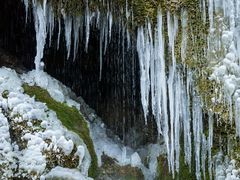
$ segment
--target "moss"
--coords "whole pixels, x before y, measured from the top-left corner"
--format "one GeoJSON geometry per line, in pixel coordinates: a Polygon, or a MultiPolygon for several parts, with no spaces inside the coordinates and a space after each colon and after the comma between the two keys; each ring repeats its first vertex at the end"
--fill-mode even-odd
{"type": "Polygon", "coordinates": [[[23,87],[25,92],[26,93],[31,96],[35,96],[35,99],[46,104],[48,108],[56,112],[57,116],[64,126],[70,130],[78,134],[83,140],[87,146],[88,149],[92,159],[92,162],[89,171],[89,175],[92,177],[96,177],[97,171],[98,173],[97,157],[95,152],[93,143],[91,138],[90,135],[87,123],[84,118],[78,110],[74,107],[70,107],[63,103],[61,103],[56,101],[52,98],[51,97],[47,91],[37,86],[30,86],[24,83],[23,87]]]}
{"type": "Polygon", "coordinates": [[[235,137],[236,136],[233,136],[229,137],[229,138],[232,148],[231,153],[230,151],[231,158],[236,160],[236,166],[239,167],[240,167],[240,144],[239,146],[240,142],[240,139],[235,137]]]}
{"type": "Polygon", "coordinates": [[[180,162],[180,168],[179,173],[176,173],[174,179],[171,173],[169,173],[168,166],[167,158],[165,156],[161,155],[158,159],[158,175],[157,179],[162,180],[167,180],[180,179],[178,180],[187,179],[196,179],[195,174],[195,170],[192,168],[190,168],[186,165],[184,161],[184,157],[182,153],[181,152],[180,159],[179,164],[180,162]]]}
{"type": "Polygon", "coordinates": [[[2,93],[2,97],[6,99],[8,98],[9,92],[8,90],[4,90],[2,93]]]}

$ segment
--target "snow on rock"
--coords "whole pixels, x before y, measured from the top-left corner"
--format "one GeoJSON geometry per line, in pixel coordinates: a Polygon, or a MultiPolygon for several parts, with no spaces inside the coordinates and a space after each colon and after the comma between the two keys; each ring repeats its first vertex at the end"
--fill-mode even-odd
{"type": "Polygon", "coordinates": [[[97,121],[93,123],[91,123],[90,127],[92,134],[92,136],[96,153],[98,158],[98,163],[100,167],[102,164],[101,158],[103,154],[105,154],[112,158],[116,159],[118,164],[123,166],[131,163],[130,157],[133,152],[131,148],[123,146],[122,144],[118,143],[112,139],[107,136],[106,129],[102,123],[101,125],[101,120],[99,119],[97,119],[97,121]]]}
{"type": "Polygon", "coordinates": [[[226,155],[225,158],[222,153],[223,152],[218,152],[214,157],[215,172],[215,176],[214,176],[216,180],[240,180],[240,169],[236,169],[236,161],[234,159],[230,160],[229,159],[226,155]]]}
{"type": "Polygon", "coordinates": [[[67,139],[63,136],[61,136],[60,139],[58,139],[57,143],[58,147],[59,147],[63,150],[66,155],[68,155],[72,152],[74,145],[72,140],[65,140],[67,139]]]}
{"type": "Polygon", "coordinates": [[[142,164],[141,161],[141,159],[138,153],[136,152],[132,154],[131,157],[131,165],[132,167],[136,167],[142,164]]]}
{"type": "Polygon", "coordinates": [[[59,102],[65,102],[70,106],[75,106],[79,111],[80,107],[80,104],[77,103],[70,98],[68,94],[69,94],[70,90],[64,85],[55,79],[50,76],[46,73],[42,71],[38,71],[34,70],[28,73],[23,75],[22,77],[23,81],[29,84],[30,85],[36,85],[47,90],[52,98],[59,102]]]}
{"type": "Polygon", "coordinates": [[[15,154],[14,154],[12,145],[11,144],[9,129],[9,125],[6,117],[3,115],[1,109],[0,112],[0,173],[1,173],[0,177],[7,179],[11,177],[12,177],[13,173],[13,170],[12,170],[16,164],[14,161],[15,154]]]}
{"type": "Polygon", "coordinates": [[[19,91],[23,91],[22,86],[21,88],[22,83],[19,77],[15,71],[7,68],[1,68],[0,71],[0,93],[2,94],[3,91],[6,90],[14,92],[19,91]]]}
{"type": "MultiPolygon", "coordinates": [[[[0,151],[0,179],[7,179],[17,177],[32,179],[44,178],[44,175],[49,174],[45,177],[50,177],[53,173],[57,174],[62,173],[61,177],[68,174],[71,180],[77,177],[81,179],[88,179],[87,176],[89,165],[90,167],[91,158],[85,144],[83,142],[77,135],[67,130],[58,119],[56,113],[48,109],[48,108],[44,103],[38,102],[34,99],[23,93],[22,83],[36,84],[45,88],[52,92],[52,91],[59,92],[54,94],[56,99],[61,99],[65,101],[68,97],[66,96],[67,90],[51,77],[44,73],[42,75],[43,81],[37,78],[40,75],[33,71],[28,74],[23,75],[22,79],[13,70],[5,68],[0,68],[0,151]],[[74,169],[67,169],[69,162],[74,169]],[[62,169],[54,168],[58,165],[63,167],[62,169]]],[[[80,106],[75,103],[76,106],[80,106]]]]}
{"type": "Polygon", "coordinates": [[[83,176],[78,170],[74,169],[63,168],[63,167],[58,166],[54,168],[49,172],[49,173],[44,176],[43,176],[40,178],[41,180],[50,179],[69,180],[90,180],[93,178],[88,178],[83,176]]]}
{"type": "MultiPolygon", "coordinates": [[[[107,130],[104,124],[101,119],[96,115],[92,109],[88,107],[88,118],[91,123],[89,123],[90,127],[90,130],[98,160],[98,165],[101,166],[102,164],[102,156],[105,155],[112,158],[118,165],[123,166],[130,165],[138,168],[142,170],[145,179],[149,180],[153,179],[157,174],[158,158],[160,154],[165,154],[166,152],[165,145],[153,144],[141,148],[136,150],[124,145],[118,138],[113,136],[110,139],[107,134],[107,130]],[[147,159],[149,160],[149,168],[146,168],[142,162],[147,159]]],[[[81,105],[86,106],[85,102],[81,98],[81,105]]]]}
{"type": "Polygon", "coordinates": [[[240,124],[238,116],[239,116],[240,108],[239,104],[237,100],[240,95],[238,92],[240,89],[240,41],[239,25],[240,5],[233,0],[228,0],[226,4],[224,0],[213,0],[212,3],[217,6],[214,13],[209,13],[210,19],[214,19],[215,23],[210,26],[209,41],[209,45],[208,49],[209,53],[209,58],[212,62],[212,59],[216,59],[216,63],[215,63],[213,68],[213,72],[209,79],[215,81],[223,87],[221,92],[224,96],[224,99],[221,99],[222,103],[224,100],[229,106],[230,121],[232,124],[232,118],[235,117],[236,131],[236,135],[240,136],[240,128],[238,124],[240,124]],[[218,14],[217,19],[213,18],[214,14],[218,14]],[[223,10],[224,13],[219,13],[223,10]],[[234,106],[234,108],[231,107],[234,106]]]}

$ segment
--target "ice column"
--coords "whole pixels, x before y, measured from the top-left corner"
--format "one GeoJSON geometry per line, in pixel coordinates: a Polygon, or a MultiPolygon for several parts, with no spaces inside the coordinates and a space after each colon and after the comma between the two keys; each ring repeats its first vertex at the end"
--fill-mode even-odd
{"type": "Polygon", "coordinates": [[[202,111],[199,97],[198,97],[195,95],[193,95],[193,104],[192,108],[193,120],[193,125],[194,143],[194,148],[195,154],[194,152],[195,158],[195,166],[196,172],[195,172],[197,180],[200,180],[201,178],[201,164],[200,160],[201,158],[200,154],[201,156],[200,150],[201,152],[201,143],[203,130],[202,123],[202,111]]]}
{"type": "Polygon", "coordinates": [[[152,51],[152,42],[150,38],[150,35],[149,28],[145,29],[145,31],[143,27],[140,27],[138,30],[137,41],[137,49],[139,58],[140,70],[141,76],[140,80],[141,88],[141,97],[142,105],[144,113],[145,119],[145,123],[147,123],[148,107],[149,103],[150,83],[150,75],[149,77],[150,69],[150,63],[152,51]]]}
{"type": "Polygon", "coordinates": [[[67,50],[67,59],[69,59],[71,50],[71,43],[72,27],[72,18],[69,16],[65,14],[62,16],[64,17],[65,33],[66,46],[67,50]]]}
{"type": "Polygon", "coordinates": [[[44,53],[44,49],[46,42],[47,33],[46,18],[46,10],[43,8],[47,6],[46,5],[47,1],[45,0],[44,1],[42,6],[38,1],[34,0],[32,2],[34,18],[35,20],[36,41],[36,51],[37,53],[35,57],[35,62],[34,60],[36,70],[38,71],[42,69],[42,66],[41,61],[43,57],[44,53]]]}

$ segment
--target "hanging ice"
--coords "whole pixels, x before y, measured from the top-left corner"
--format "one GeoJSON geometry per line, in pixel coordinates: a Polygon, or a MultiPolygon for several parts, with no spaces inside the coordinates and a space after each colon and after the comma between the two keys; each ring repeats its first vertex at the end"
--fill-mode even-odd
{"type": "Polygon", "coordinates": [[[58,21],[58,33],[57,46],[57,51],[59,48],[61,35],[61,19],[59,16],[58,21]]]}
{"type": "Polygon", "coordinates": [[[29,0],[23,0],[25,6],[25,10],[26,22],[27,24],[28,16],[29,2],[29,0]]]}
{"type": "Polygon", "coordinates": [[[74,25],[73,23],[74,29],[74,55],[73,60],[75,61],[78,51],[79,47],[79,37],[80,31],[81,21],[81,17],[75,17],[74,20],[74,25]]]}
{"type": "Polygon", "coordinates": [[[72,18],[70,16],[64,15],[65,32],[65,37],[67,52],[67,59],[69,59],[71,51],[71,40],[72,36],[71,38],[72,32],[72,18]]]}
{"type": "Polygon", "coordinates": [[[201,136],[203,132],[202,117],[202,110],[200,105],[200,101],[199,97],[198,97],[194,95],[193,98],[193,105],[192,109],[193,115],[193,128],[194,140],[194,144],[195,154],[194,152],[195,158],[195,164],[196,168],[195,172],[197,180],[200,180],[201,178],[201,165],[200,167],[201,161],[201,142],[202,138],[201,136]]]}
{"type": "Polygon", "coordinates": [[[42,5],[38,2],[35,0],[32,1],[34,19],[36,35],[36,51],[37,53],[35,57],[35,67],[37,71],[41,70],[42,68],[41,61],[43,57],[45,44],[46,44],[47,31],[46,26],[46,16],[44,8],[46,5],[46,0],[45,0],[43,5],[42,5]]]}
{"type": "Polygon", "coordinates": [[[182,35],[181,50],[181,56],[182,62],[184,62],[186,57],[187,40],[188,37],[187,36],[187,12],[186,10],[182,10],[181,13],[181,20],[182,24],[181,25],[182,31],[182,35]]]}
{"type": "Polygon", "coordinates": [[[140,70],[141,76],[140,80],[141,88],[141,98],[143,110],[144,111],[145,123],[147,123],[148,108],[149,102],[150,83],[150,79],[149,75],[150,71],[150,60],[152,59],[151,57],[152,43],[150,40],[149,33],[148,29],[143,30],[145,29],[142,27],[141,26],[138,30],[137,41],[137,49],[139,58],[140,70]],[[144,32],[147,31],[147,33],[144,32]]]}
{"type": "MultiPolygon", "coordinates": [[[[183,108],[182,112],[184,133],[184,147],[185,163],[189,165],[190,168],[191,166],[191,161],[192,155],[191,157],[192,147],[191,135],[192,137],[191,130],[191,122],[190,105],[190,95],[192,92],[191,88],[192,86],[192,76],[191,72],[187,72],[186,88],[187,89],[183,91],[182,108],[183,108]]],[[[184,87],[183,89],[185,89],[184,87]]]]}
{"type": "Polygon", "coordinates": [[[209,130],[208,141],[208,170],[210,179],[212,179],[212,155],[211,151],[212,153],[213,139],[213,119],[212,114],[210,111],[208,114],[209,118],[208,119],[209,130]]]}

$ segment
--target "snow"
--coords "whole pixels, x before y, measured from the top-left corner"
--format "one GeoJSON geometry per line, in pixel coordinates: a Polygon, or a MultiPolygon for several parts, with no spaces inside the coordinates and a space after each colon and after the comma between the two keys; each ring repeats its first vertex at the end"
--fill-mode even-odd
{"type": "Polygon", "coordinates": [[[136,167],[142,165],[140,156],[138,156],[140,155],[136,152],[132,154],[131,157],[131,165],[132,167],[136,167]]]}
{"type": "Polygon", "coordinates": [[[19,91],[23,91],[22,86],[21,88],[22,83],[17,74],[14,70],[3,68],[1,68],[0,71],[0,78],[1,76],[0,83],[0,93],[2,94],[5,90],[14,92],[19,91]]]}
{"type": "Polygon", "coordinates": [[[71,169],[65,168],[58,166],[54,168],[49,172],[49,173],[44,176],[41,177],[40,180],[50,179],[54,179],[71,180],[90,180],[93,178],[88,178],[83,176],[77,169],[71,169]]]}
{"type": "Polygon", "coordinates": [[[41,71],[39,72],[35,70],[29,72],[28,73],[23,75],[22,78],[24,81],[30,85],[36,85],[42,88],[47,90],[52,98],[59,102],[65,102],[70,106],[72,107],[73,106],[80,110],[80,105],[69,97],[68,94],[70,94],[70,89],[68,88],[64,85],[50,76],[45,72],[41,71]]]}
{"type": "MultiPolygon", "coordinates": [[[[239,64],[240,60],[239,51],[239,42],[240,36],[239,32],[238,19],[240,11],[239,6],[239,1],[235,5],[235,0],[228,0],[226,4],[225,1],[219,0],[212,0],[213,2],[208,3],[213,3],[218,6],[215,10],[215,14],[221,10],[225,13],[219,18],[214,21],[222,22],[220,23],[213,24],[209,27],[212,29],[218,29],[220,36],[216,36],[212,33],[210,33],[209,38],[210,39],[214,37],[214,41],[210,44],[209,48],[209,52],[216,52],[216,44],[220,44],[221,49],[220,49],[223,53],[223,55],[217,57],[217,64],[213,68],[213,72],[211,76],[210,75],[210,80],[214,80],[223,87],[220,93],[224,95],[224,99],[220,99],[220,101],[226,101],[229,107],[229,120],[231,124],[234,116],[235,117],[236,131],[236,135],[240,137],[239,130],[239,120],[238,116],[239,112],[238,98],[240,94],[238,92],[240,85],[240,68],[239,64]]],[[[209,12],[210,19],[214,18],[214,12],[209,12]]]]}
{"type": "MultiPolygon", "coordinates": [[[[91,108],[90,108],[88,117],[90,121],[89,126],[90,124],[90,130],[98,160],[98,165],[101,166],[102,162],[101,156],[104,154],[112,158],[121,166],[129,165],[140,168],[142,171],[146,180],[152,180],[157,174],[157,167],[158,163],[157,159],[161,153],[162,155],[166,153],[165,145],[153,144],[148,145],[137,149],[133,149],[123,144],[118,137],[113,136],[109,137],[107,134],[107,130],[104,124],[101,119],[97,116],[91,108]],[[150,168],[146,168],[142,163],[145,158],[149,160],[148,164],[150,168]]],[[[81,100],[81,105],[85,102],[81,100]]]]}
{"type": "MultiPolygon", "coordinates": [[[[23,177],[29,177],[35,179],[51,170],[52,169],[47,169],[48,153],[62,153],[67,157],[73,150],[74,146],[78,147],[75,156],[79,156],[79,163],[78,170],[74,170],[75,174],[77,172],[83,177],[87,176],[87,172],[90,164],[91,159],[85,144],[83,142],[79,137],[65,128],[58,119],[55,112],[49,110],[45,104],[38,102],[34,99],[23,93],[22,87],[20,86],[28,80],[35,85],[34,78],[30,75],[35,73],[30,71],[29,76],[27,74],[22,75],[22,79],[15,71],[5,68],[0,68],[1,83],[0,84],[0,93],[1,93],[7,90],[8,94],[7,98],[0,95],[0,159],[1,173],[3,178],[8,178],[19,175],[23,177]],[[19,140],[10,139],[10,132],[14,132],[17,128],[18,132],[19,140]],[[13,174],[13,170],[18,163],[19,165],[17,174],[13,174]],[[19,141],[26,142],[26,145],[21,145],[22,148],[20,149],[19,141]],[[36,122],[40,122],[40,126],[35,126],[36,122]],[[26,79],[27,75],[30,79],[26,79]]],[[[54,83],[58,83],[45,74],[49,83],[54,83]]],[[[59,90],[63,92],[63,88],[59,90]]]]}
{"type": "Polygon", "coordinates": [[[224,179],[222,180],[239,180],[240,178],[240,170],[238,169],[236,169],[236,161],[234,159],[230,160],[226,155],[225,157],[221,151],[214,156],[214,159],[215,171],[214,178],[218,180],[224,179]]]}
{"type": "MultiPolygon", "coordinates": [[[[5,74],[2,76],[2,82],[9,81],[18,84],[18,88],[9,85],[5,83],[0,83],[1,92],[7,89],[9,90],[8,98],[6,99],[0,96],[0,107],[6,110],[10,110],[9,116],[16,125],[26,122],[27,127],[23,128],[22,137],[21,139],[27,142],[25,149],[20,150],[18,146],[13,145],[10,140],[9,129],[10,128],[4,114],[4,119],[1,118],[1,112],[0,115],[0,136],[4,141],[0,140],[0,154],[1,152],[1,147],[4,147],[3,152],[8,154],[4,154],[4,160],[0,160],[0,164],[5,162],[7,158],[7,163],[13,162],[8,170],[6,167],[6,173],[8,176],[12,176],[12,166],[14,166],[15,161],[13,157],[17,157],[19,162],[19,174],[26,177],[33,172],[37,175],[32,178],[35,179],[41,176],[41,179],[56,177],[80,178],[87,179],[87,175],[91,160],[88,150],[82,140],[75,134],[66,130],[61,124],[56,115],[56,113],[48,109],[46,105],[40,102],[36,102],[35,99],[23,93],[21,86],[24,82],[30,85],[38,85],[48,90],[50,94],[57,100],[62,100],[56,94],[50,92],[57,90],[63,94],[60,96],[72,101],[68,95],[68,89],[59,82],[42,71],[38,72],[34,70],[20,76],[16,74],[13,70],[5,68],[0,68],[0,74],[5,74]],[[72,152],[74,145],[77,145],[77,150],[74,154],[79,157],[79,170],[71,170],[61,167],[56,167],[51,170],[47,170],[47,155],[42,153],[52,151],[56,153],[62,152],[66,155],[68,155],[72,152]],[[34,124],[39,120],[40,127],[36,128],[34,124]],[[43,77],[42,81],[37,77],[43,77]],[[46,142],[50,140],[50,144],[46,142]]],[[[95,150],[97,154],[99,165],[101,165],[101,156],[105,154],[112,158],[116,159],[118,164],[123,166],[128,164],[134,167],[140,168],[144,173],[146,179],[151,179],[156,175],[157,163],[157,158],[159,154],[166,151],[162,150],[156,145],[149,146],[148,151],[150,155],[150,169],[147,169],[142,163],[140,154],[142,150],[135,151],[129,147],[125,147],[119,140],[113,140],[107,136],[106,129],[103,123],[100,120],[90,124],[91,135],[93,139],[95,150]]],[[[81,106],[74,101],[76,106],[81,106]]],[[[91,114],[94,118],[97,115],[91,114]]]]}
{"type": "Polygon", "coordinates": [[[2,175],[2,177],[7,179],[13,175],[13,171],[12,170],[16,164],[14,161],[15,153],[11,150],[13,149],[11,143],[10,135],[9,130],[9,125],[6,117],[3,115],[1,109],[0,111],[0,167],[4,166],[6,168],[1,168],[0,171],[2,175]]]}
{"type": "Polygon", "coordinates": [[[107,136],[106,129],[104,126],[105,125],[101,126],[101,120],[98,119],[96,122],[90,124],[90,128],[95,149],[98,159],[98,163],[100,167],[102,165],[101,158],[102,155],[105,154],[117,160],[117,161],[120,165],[124,165],[131,164],[131,162],[130,157],[133,152],[130,148],[126,147],[119,143],[117,143],[112,139],[107,136]]]}
{"type": "Polygon", "coordinates": [[[71,140],[66,140],[64,136],[62,136],[58,139],[57,144],[57,146],[61,148],[63,150],[64,154],[68,155],[72,152],[74,145],[73,141],[71,140]]]}

